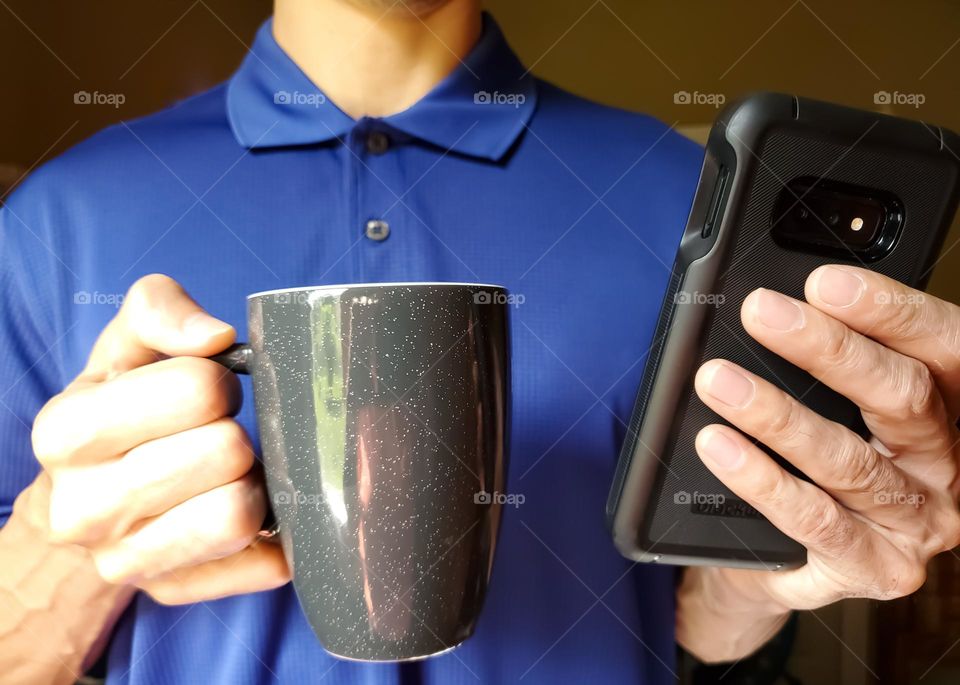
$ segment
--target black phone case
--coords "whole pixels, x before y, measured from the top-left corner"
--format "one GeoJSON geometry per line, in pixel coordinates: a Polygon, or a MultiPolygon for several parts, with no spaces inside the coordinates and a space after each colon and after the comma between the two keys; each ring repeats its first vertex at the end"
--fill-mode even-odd
{"type": "Polygon", "coordinates": [[[922,123],[782,94],[760,93],[733,104],[721,114],[710,134],[698,189],[675,262],[607,506],[608,523],[618,550],[633,560],[687,565],[704,564],[773,569],[804,564],[806,550],[737,498],[704,467],[694,449],[694,437],[703,426],[725,422],[700,401],[693,388],[693,376],[703,361],[725,358],[780,386],[817,412],[862,434],[866,432],[857,406],[753,341],[742,328],[739,307],[753,289],[764,286],[802,300],[806,276],[820,264],[844,262],[863,267],[853,255],[847,260],[788,250],[775,243],[770,233],[773,208],[783,185],[804,176],[888,191],[901,199],[904,215],[900,236],[890,253],[867,267],[917,288],[924,287],[957,207],[960,141],[955,133],[922,123]]]}

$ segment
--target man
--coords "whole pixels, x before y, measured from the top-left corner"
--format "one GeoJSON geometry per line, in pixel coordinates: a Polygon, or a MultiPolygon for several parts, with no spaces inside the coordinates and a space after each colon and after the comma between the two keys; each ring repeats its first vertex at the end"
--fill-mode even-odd
{"type": "Polygon", "coordinates": [[[747,333],[858,402],[875,437],[875,449],[729,364],[710,362],[696,376],[701,397],[731,423],[786,455],[821,486],[794,480],[734,429],[711,427],[698,436],[697,448],[713,473],[811,551],[805,568],[780,574],[711,569],[687,570],[675,602],[674,569],[632,565],[616,554],[603,525],[602,505],[699,169],[701,151],[654,120],[585,102],[527,74],[477,1],[277,0],[275,18],[260,31],[250,54],[229,83],[165,111],[100,133],[32,175],[3,211],[2,309],[0,505],[9,517],[0,535],[0,662],[5,682],[68,682],[105,652],[109,682],[551,683],[562,682],[658,683],[674,681],[674,639],[704,661],[734,660],[751,653],[779,630],[792,609],[811,609],[847,596],[896,597],[918,588],[930,556],[957,543],[955,419],[960,405],[960,310],[930,297],[913,307],[877,302],[915,302],[903,286],[856,269],[820,269],[810,277],[806,304],[760,290],[743,305],[747,333]],[[501,281],[524,300],[515,307],[511,487],[525,502],[505,515],[491,591],[475,636],[449,654],[410,665],[339,662],[322,651],[300,612],[278,546],[254,542],[267,510],[251,408],[234,378],[203,357],[226,348],[244,323],[244,293],[303,284],[406,280],[501,281]],[[925,495],[922,507],[897,507],[874,495],[887,490],[925,495]],[[110,307],[129,288],[119,313],[110,307]]]}

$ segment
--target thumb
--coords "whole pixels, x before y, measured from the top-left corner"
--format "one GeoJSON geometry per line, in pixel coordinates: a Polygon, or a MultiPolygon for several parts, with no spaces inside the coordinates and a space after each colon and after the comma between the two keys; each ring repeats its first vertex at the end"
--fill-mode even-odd
{"type": "Polygon", "coordinates": [[[144,277],[135,282],[126,295],[121,309],[100,335],[91,353],[86,366],[78,381],[96,381],[155,361],[166,356],[209,356],[223,350],[235,340],[236,332],[232,326],[213,317],[204,311],[173,278],[161,274],[152,274],[144,277]]]}

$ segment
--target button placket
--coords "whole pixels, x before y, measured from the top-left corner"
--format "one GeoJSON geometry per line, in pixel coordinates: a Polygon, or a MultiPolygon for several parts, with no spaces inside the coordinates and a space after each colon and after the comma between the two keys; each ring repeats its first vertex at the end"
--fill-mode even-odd
{"type": "Polygon", "coordinates": [[[378,127],[374,120],[364,120],[353,130],[353,138],[358,156],[363,161],[359,169],[359,182],[362,189],[358,196],[358,210],[364,237],[371,243],[381,243],[388,239],[391,233],[391,226],[384,216],[379,215],[388,199],[384,194],[383,184],[390,183],[389,158],[383,158],[391,146],[390,134],[378,127]]]}

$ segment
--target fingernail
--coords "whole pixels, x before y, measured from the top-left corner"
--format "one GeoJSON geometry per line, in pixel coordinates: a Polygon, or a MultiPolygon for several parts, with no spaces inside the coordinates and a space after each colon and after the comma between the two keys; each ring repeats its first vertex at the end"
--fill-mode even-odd
{"type": "Polygon", "coordinates": [[[816,292],[819,299],[827,304],[838,307],[847,307],[856,303],[861,297],[865,289],[865,284],[861,277],[854,272],[834,267],[824,267],[817,276],[816,292]]]}
{"type": "Polygon", "coordinates": [[[184,334],[193,339],[207,339],[224,333],[230,330],[231,326],[203,312],[196,312],[185,319],[181,326],[181,330],[184,334]]]}
{"type": "Polygon", "coordinates": [[[804,320],[803,312],[794,301],[776,292],[764,289],[760,289],[758,297],[758,314],[760,322],[765,326],[774,330],[787,331],[795,330],[803,326],[804,320]]]}
{"type": "Polygon", "coordinates": [[[707,391],[710,395],[726,405],[739,408],[745,407],[753,398],[755,391],[755,387],[752,381],[734,368],[723,364],[716,364],[708,381],[707,391]]]}
{"type": "Polygon", "coordinates": [[[743,454],[740,448],[735,442],[718,431],[712,430],[707,432],[706,437],[701,440],[701,454],[719,466],[725,469],[732,469],[738,466],[742,460],[743,454]]]}

